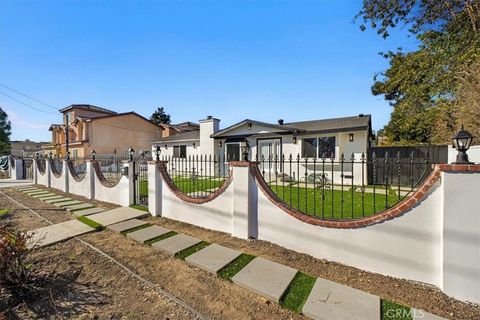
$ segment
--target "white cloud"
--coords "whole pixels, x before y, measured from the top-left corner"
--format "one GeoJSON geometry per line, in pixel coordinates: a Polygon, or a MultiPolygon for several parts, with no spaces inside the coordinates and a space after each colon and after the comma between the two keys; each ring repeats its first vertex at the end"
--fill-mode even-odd
{"type": "Polygon", "coordinates": [[[8,115],[8,117],[12,124],[12,128],[19,127],[29,129],[43,129],[48,130],[49,124],[45,124],[34,121],[29,120],[22,117],[18,115],[15,111],[11,110],[5,110],[5,111],[8,115]]]}

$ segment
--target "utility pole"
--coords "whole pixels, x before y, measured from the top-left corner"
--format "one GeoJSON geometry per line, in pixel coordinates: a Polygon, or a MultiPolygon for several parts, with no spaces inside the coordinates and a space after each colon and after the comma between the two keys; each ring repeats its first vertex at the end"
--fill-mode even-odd
{"type": "Polygon", "coordinates": [[[69,150],[69,114],[67,111],[66,116],[66,130],[65,128],[66,132],[65,132],[66,134],[66,155],[68,154],[69,150]]]}

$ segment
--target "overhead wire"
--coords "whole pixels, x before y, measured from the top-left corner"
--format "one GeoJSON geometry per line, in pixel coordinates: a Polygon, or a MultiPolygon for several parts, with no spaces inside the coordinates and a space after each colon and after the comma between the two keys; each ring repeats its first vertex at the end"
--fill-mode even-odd
{"type": "Polygon", "coordinates": [[[58,115],[58,112],[56,113],[44,110],[41,109],[33,106],[15,98],[1,91],[0,90],[0,94],[9,98],[10,99],[30,108],[37,111],[49,114],[58,115]]]}
{"type": "Polygon", "coordinates": [[[30,99],[39,103],[43,105],[53,109],[56,111],[59,111],[57,110],[59,109],[54,106],[44,102],[38,99],[21,92],[10,87],[4,84],[0,83],[0,86],[5,88],[20,95],[30,99]]]}

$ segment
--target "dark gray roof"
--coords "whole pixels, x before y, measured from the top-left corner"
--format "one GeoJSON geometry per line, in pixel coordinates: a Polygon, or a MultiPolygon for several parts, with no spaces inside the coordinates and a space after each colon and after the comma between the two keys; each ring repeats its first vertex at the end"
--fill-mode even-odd
{"type": "Polygon", "coordinates": [[[106,113],[111,114],[116,114],[117,112],[104,108],[99,107],[97,106],[86,104],[73,104],[58,111],[62,112],[62,113],[71,109],[76,108],[81,109],[94,111],[106,113]]]}
{"type": "Polygon", "coordinates": [[[361,129],[367,129],[370,127],[371,115],[361,115],[357,116],[317,120],[310,121],[306,121],[286,123],[283,125],[305,131],[331,131],[335,130],[338,131],[342,130],[361,129]]]}
{"type": "Polygon", "coordinates": [[[280,130],[286,133],[306,134],[314,132],[340,132],[342,131],[368,129],[370,135],[372,134],[371,129],[371,116],[361,114],[357,116],[337,118],[306,121],[285,123],[283,124],[274,124],[262,122],[254,120],[246,119],[238,123],[221,130],[212,135],[213,138],[221,138],[229,136],[228,131],[238,127],[247,123],[258,124],[280,130]]]}
{"type": "Polygon", "coordinates": [[[197,131],[188,131],[180,133],[179,134],[163,138],[154,141],[154,143],[171,142],[181,141],[188,140],[199,140],[200,136],[200,134],[199,130],[195,130],[197,131]]]}

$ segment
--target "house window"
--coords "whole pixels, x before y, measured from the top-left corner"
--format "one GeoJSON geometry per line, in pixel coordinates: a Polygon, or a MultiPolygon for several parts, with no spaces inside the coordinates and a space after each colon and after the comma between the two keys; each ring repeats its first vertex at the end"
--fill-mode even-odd
{"type": "Polygon", "coordinates": [[[301,140],[303,140],[302,147],[302,156],[308,158],[308,157],[312,158],[317,157],[321,158],[324,154],[327,157],[335,157],[335,150],[336,138],[333,136],[329,137],[311,138],[305,138],[301,140]]]}
{"type": "Polygon", "coordinates": [[[227,143],[226,145],[225,143],[226,151],[226,160],[227,162],[232,161],[240,161],[240,144],[238,143],[227,143]]]}
{"type": "Polygon", "coordinates": [[[305,138],[303,139],[302,150],[302,156],[305,157],[316,157],[317,151],[317,138],[305,138]]]}
{"type": "Polygon", "coordinates": [[[180,146],[174,146],[173,149],[173,157],[176,158],[186,158],[186,145],[182,145],[180,146]]]}
{"type": "Polygon", "coordinates": [[[324,153],[326,157],[335,157],[335,148],[336,140],[334,136],[330,136],[332,137],[322,137],[318,139],[318,154],[321,158],[324,153]]]}

